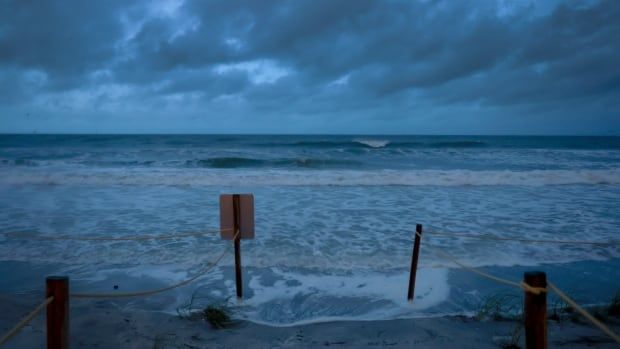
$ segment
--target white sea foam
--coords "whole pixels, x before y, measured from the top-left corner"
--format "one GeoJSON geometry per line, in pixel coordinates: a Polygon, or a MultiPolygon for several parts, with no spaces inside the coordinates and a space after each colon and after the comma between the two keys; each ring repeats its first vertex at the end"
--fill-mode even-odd
{"type": "Polygon", "coordinates": [[[367,146],[368,146],[372,148],[382,148],[388,145],[391,142],[388,140],[382,140],[362,139],[356,139],[353,141],[367,146]]]}
{"type": "MultiPolygon", "coordinates": [[[[620,151],[615,147],[563,149],[541,147],[537,149],[496,146],[494,139],[409,139],[363,136],[353,142],[350,136],[334,139],[287,140],[267,146],[250,140],[241,144],[227,140],[215,142],[150,142],[101,146],[87,137],[85,144],[60,148],[53,146],[3,148],[0,166],[0,233],[29,233],[47,236],[62,235],[113,236],[160,235],[218,229],[218,195],[222,192],[253,192],[256,199],[256,239],[243,241],[244,280],[248,286],[243,302],[249,320],[279,325],[342,319],[368,320],[418,316],[470,309],[489,286],[462,289],[464,281],[450,262],[432,252],[431,246],[445,250],[462,263],[475,267],[488,267],[491,274],[500,275],[511,266],[543,266],[546,270],[572,261],[588,265],[594,260],[611,262],[620,256],[619,248],[442,238],[432,232],[478,233],[530,239],[616,241],[619,222],[617,207],[620,200],[620,151]],[[424,224],[425,242],[421,249],[415,304],[406,303],[405,296],[412,242],[412,227],[416,223],[424,224]]],[[[0,254],[5,262],[28,265],[27,271],[64,265],[60,271],[76,280],[76,291],[109,291],[116,283],[125,291],[168,285],[189,278],[229,246],[216,234],[198,238],[133,242],[49,241],[22,239],[0,234],[0,254]]],[[[158,307],[173,311],[198,289],[218,300],[234,295],[234,258],[224,257],[213,270],[190,286],[153,298],[158,307]]],[[[614,289],[617,285],[582,280],[592,270],[616,271],[611,264],[600,263],[605,269],[589,266],[572,274],[553,274],[576,283],[601,285],[600,289],[614,289]]],[[[15,270],[16,277],[38,286],[39,276],[15,270]]]]}
{"type": "Polygon", "coordinates": [[[95,185],[148,185],[181,186],[355,186],[536,186],[582,184],[590,185],[601,184],[620,184],[620,169],[610,169],[546,170],[516,171],[505,170],[497,171],[485,170],[481,171],[467,170],[336,170],[311,172],[290,170],[251,170],[175,169],[130,169],[74,171],[43,171],[35,169],[14,171],[6,170],[0,180],[0,184],[95,185]]]}
{"type": "MultiPolygon", "coordinates": [[[[248,286],[252,291],[252,295],[244,301],[244,305],[256,309],[245,312],[246,317],[250,320],[261,323],[290,326],[305,323],[347,319],[364,320],[372,320],[411,317],[423,310],[436,306],[449,298],[448,269],[423,269],[418,272],[416,286],[416,303],[409,303],[403,295],[403,287],[408,281],[408,272],[392,274],[354,271],[345,275],[305,274],[280,270],[274,267],[273,271],[279,280],[275,282],[264,284],[261,276],[251,276],[248,286]],[[381,302],[381,306],[375,305],[366,309],[357,302],[352,305],[347,303],[346,298],[365,299],[367,304],[374,302],[381,302]],[[320,299],[340,299],[341,301],[326,308],[320,299]],[[272,308],[277,310],[277,315],[271,318],[270,313],[272,308]],[[355,314],[356,310],[362,313],[355,314]]],[[[230,293],[235,292],[232,283],[230,293]]]]}

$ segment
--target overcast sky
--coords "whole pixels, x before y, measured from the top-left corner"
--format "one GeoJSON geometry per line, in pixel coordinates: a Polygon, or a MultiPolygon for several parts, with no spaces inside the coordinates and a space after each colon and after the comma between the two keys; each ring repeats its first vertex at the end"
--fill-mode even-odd
{"type": "Polygon", "coordinates": [[[0,0],[0,132],[175,133],[260,133],[505,134],[620,134],[620,1],[332,1],[82,1],[46,1],[0,0]]]}

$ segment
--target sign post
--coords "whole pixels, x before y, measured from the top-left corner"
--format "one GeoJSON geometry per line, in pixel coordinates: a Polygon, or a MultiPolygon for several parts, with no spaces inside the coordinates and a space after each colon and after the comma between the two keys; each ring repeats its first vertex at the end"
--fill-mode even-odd
{"type": "Polygon", "coordinates": [[[240,198],[238,194],[234,194],[233,197],[233,223],[234,241],[235,263],[236,287],[237,298],[242,298],[243,291],[242,286],[241,260],[240,247],[240,220],[241,216],[240,207],[240,198]]]}
{"type": "Polygon", "coordinates": [[[240,239],[254,239],[254,200],[252,194],[222,194],[220,197],[220,222],[221,238],[225,240],[234,240],[235,260],[236,294],[238,298],[242,298],[243,294],[243,289],[241,263],[240,239]]]}

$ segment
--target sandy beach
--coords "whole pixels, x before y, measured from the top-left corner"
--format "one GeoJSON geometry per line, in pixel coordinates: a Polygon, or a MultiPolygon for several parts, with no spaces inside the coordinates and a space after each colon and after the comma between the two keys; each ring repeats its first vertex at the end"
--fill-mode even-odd
{"type": "MultiPolygon", "coordinates": [[[[78,302],[71,307],[70,340],[72,348],[312,348],[321,347],[354,348],[507,348],[518,323],[512,320],[494,321],[479,321],[471,317],[460,316],[379,321],[347,321],[316,323],[289,327],[274,327],[241,321],[226,329],[214,329],[201,318],[189,319],[162,313],[120,309],[112,302],[78,302]]],[[[617,344],[582,319],[575,321],[567,318],[561,321],[548,320],[549,348],[617,348],[617,344]]],[[[45,348],[45,316],[38,316],[33,322],[7,343],[6,348],[45,348]]],[[[0,331],[5,331],[31,309],[27,303],[3,302],[3,311],[0,315],[0,331]]],[[[620,327],[620,319],[611,317],[605,320],[616,332],[620,327]]],[[[523,348],[523,335],[518,344],[523,348]]]]}

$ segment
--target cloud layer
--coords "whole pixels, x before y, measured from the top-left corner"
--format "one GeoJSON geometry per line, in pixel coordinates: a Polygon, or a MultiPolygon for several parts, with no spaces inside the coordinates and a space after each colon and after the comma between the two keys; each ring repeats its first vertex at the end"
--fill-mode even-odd
{"type": "Polygon", "coordinates": [[[80,1],[38,2],[0,0],[0,132],[94,132],[409,133],[578,133],[619,134],[620,126],[620,5],[617,1],[546,2],[492,1],[463,2],[443,1],[164,1],[156,3],[119,1],[89,2],[80,1]]]}

